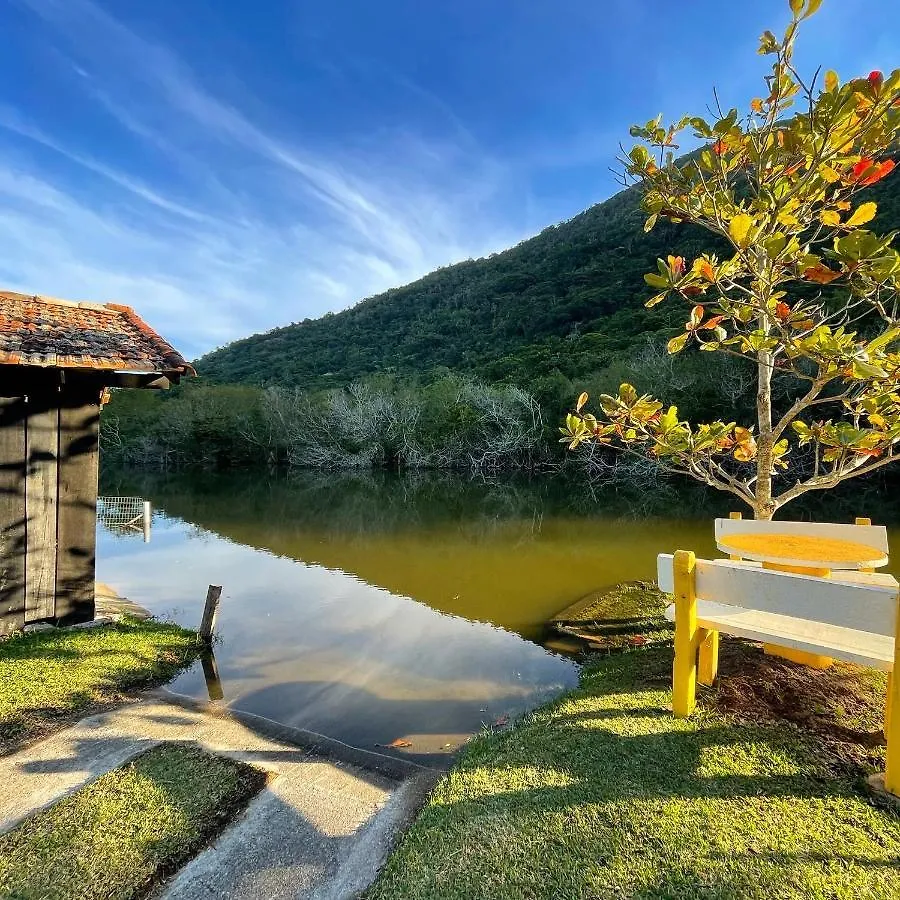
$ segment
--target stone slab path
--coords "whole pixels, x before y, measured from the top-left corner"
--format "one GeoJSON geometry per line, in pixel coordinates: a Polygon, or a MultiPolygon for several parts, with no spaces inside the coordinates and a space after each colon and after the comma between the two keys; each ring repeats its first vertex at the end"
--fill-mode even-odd
{"type": "Polygon", "coordinates": [[[169,900],[193,900],[197,898],[307,898],[311,900],[334,900],[353,897],[373,880],[397,836],[414,815],[438,774],[432,770],[409,768],[405,777],[397,778],[314,753],[311,749],[261,733],[264,729],[230,717],[177,706],[154,697],[86,719],[11,756],[0,759],[0,832],[10,829],[25,816],[49,804],[161,741],[186,741],[270,771],[274,777],[243,813],[213,844],[185,866],[158,895],[169,900]]]}

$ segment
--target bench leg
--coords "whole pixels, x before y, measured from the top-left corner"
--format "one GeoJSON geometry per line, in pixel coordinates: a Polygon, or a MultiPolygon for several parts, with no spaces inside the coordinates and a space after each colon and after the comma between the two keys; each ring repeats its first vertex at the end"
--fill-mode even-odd
{"type": "Polygon", "coordinates": [[[767,643],[763,645],[764,654],[776,656],[817,669],[828,669],[835,661],[830,657],[796,649],[767,643]]]}
{"type": "Polygon", "coordinates": [[[714,684],[717,675],[719,651],[719,631],[700,628],[698,639],[698,682],[709,687],[714,684]]]}
{"type": "Polygon", "coordinates": [[[893,674],[888,672],[887,681],[887,689],[884,718],[884,733],[886,740],[891,732],[892,707],[893,707],[892,697],[893,683],[893,674]]]}
{"type": "Polygon", "coordinates": [[[888,680],[888,687],[885,720],[885,736],[887,744],[886,756],[885,789],[890,793],[900,796],[900,715],[894,714],[900,703],[898,696],[900,689],[900,682],[891,674],[888,680]]]}
{"type": "Polygon", "coordinates": [[[675,599],[675,629],[673,679],[673,712],[676,717],[687,717],[693,712],[696,702],[698,635],[696,598],[694,589],[695,573],[695,554],[689,551],[677,551],[673,560],[675,599]]]}
{"type": "Polygon", "coordinates": [[[895,627],[894,661],[888,681],[885,722],[886,754],[886,767],[884,785],[886,791],[900,797],[900,678],[895,677],[900,669],[900,597],[898,597],[898,610],[895,627]]]}

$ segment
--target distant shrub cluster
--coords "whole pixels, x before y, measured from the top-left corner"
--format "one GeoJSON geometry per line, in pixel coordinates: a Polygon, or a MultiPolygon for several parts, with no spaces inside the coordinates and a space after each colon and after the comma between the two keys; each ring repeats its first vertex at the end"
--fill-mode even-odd
{"type": "Polygon", "coordinates": [[[511,385],[488,385],[475,379],[447,377],[424,387],[390,382],[352,385],[345,389],[310,394],[294,388],[226,386],[188,383],[166,396],[118,391],[102,416],[102,448],[107,461],[160,470],[186,467],[225,468],[256,466],[323,469],[422,468],[489,470],[538,467],[546,458],[547,443],[540,405],[529,393],[511,385]]]}
{"type": "MultiPolygon", "coordinates": [[[[105,462],[160,471],[197,467],[208,469],[253,468],[384,469],[450,469],[480,471],[557,467],[584,468],[595,479],[647,478],[653,467],[593,451],[567,456],[558,441],[558,423],[571,401],[575,385],[557,371],[534,379],[532,392],[508,383],[493,384],[443,371],[430,379],[374,378],[339,389],[310,392],[297,388],[210,384],[193,378],[169,392],[117,391],[103,411],[101,439],[105,462]]],[[[666,390],[689,413],[695,410],[752,408],[752,373],[735,361],[706,354],[673,358],[650,342],[579,382],[594,393],[614,389],[624,380],[638,379],[652,390],[666,390]]]]}

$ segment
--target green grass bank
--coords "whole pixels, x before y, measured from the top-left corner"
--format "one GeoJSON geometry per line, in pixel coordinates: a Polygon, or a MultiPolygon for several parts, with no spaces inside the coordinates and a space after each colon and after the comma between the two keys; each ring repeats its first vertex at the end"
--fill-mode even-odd
{"type": "Polygon", "coordinates": [[[890,900],[900,897],[900,814],[876,806],[862,790],[864,774],[880,767],[884,750],[879,739],[884,677],[841,666],[821,673],[765,656],[755,648],[726,641],[718,688],[703,692],[700,711],[688,720],[675,720],[670,712],[671,647],[650,647],[599,657],[586,666],[579,688],[533,714],[509,731],[475,738],[438,787],[367,896],[368,900],[576,898],[751,900],[828,898],[890,900]]]}
{"type": "Polygon", "coordinates": [[[126,693],[160,684],[174,676],[179,669],[193,661],[197,651],[195,633],[167,623],[126,619],[117,624],[91,629],[62,629],[15,635],[0,642],[0,753],[10,751],[20,744],[37,738],[82,716],[126,700],[126,693]]]}
{"type": "Polygon", "coordinates": [[[132,900],[149,895],[158,883],[204,846],[265,784],[265,774],[250,766],[184,745],[163,743],[28,819],[15,829],[0,837],[0,896],[25,900],[55,898],[80,900],[132,900]]]}

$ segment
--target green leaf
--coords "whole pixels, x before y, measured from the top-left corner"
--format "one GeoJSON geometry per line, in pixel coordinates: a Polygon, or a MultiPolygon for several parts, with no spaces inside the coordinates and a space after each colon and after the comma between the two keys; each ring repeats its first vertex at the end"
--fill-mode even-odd
{"type": "Polygon", "coordinates": [[[750,231],[754,224],[753,218],[749,215],[745,213],[740,213],[733,218],[729,224],[729,233],[732,239],[738,247],[745,249],[749,243],[749,237],[750,231]]]}
{"type": "Polygon", "coordinates": [[[665,432],[678,425],[678,411],[675,405],[669,407],[667,411],[661,416],[659,424],[662,431],[665,432]]]}
{"type": "Polygon", "coordinates": [[[804,0],[789,0],[790,8],[792,12],[795,16],[799,16],[803,10],[804,0]]]}
{"type": "Polygon", "coordinates": [[[644,224],[643,228],[645,233],[649,233],[654,228],[658,218],[658,214],[651,214],[647,219],[644,224]]]}
{"type": "Polygon", "coordinates": [[[862,204],[854,211],[851,217],[847,220],[846,225],[853,227],[865,224],[870,221],[875,217],[877,210],[877,204],[871,201],[862,204]]]}
{"type": "Polygon", "coordinates": [[[852,376],[859,380],[879,379],[887,377],[887,373],[879,366],[866,362],[858,360],[854,360],[851,366],[852,376]]]}
{"type": "Polygon", "coordinates": [[[683,350],[690,337],[690,333],[686,333],[675,337],[668,341],[667,346],[667,350],[669,354],[675,354],[683,350]]]}
{"type": "Polygon", "coordinates": [[[649,285],[656,288],[668,288],[670,284],[669,279],[653,273],[648,273],[644,275],[645,282],[649,285]]]}
{"type": "Polygon", "coordinates": [[[824,80],[825,89],[828,93],[833,91],[839,86],[839,79],[837,73],[833,70],[828,70],[825,75],[824,80]]]}
{"type": "Polygon", "coordinates": [[[805,11],[803,15],[804,19],[809,17],[816,13],[819,8],[821,4],[822,0],[807,0],[807,3],[805,11]]]}

